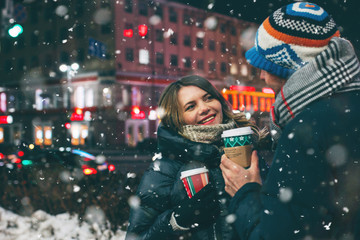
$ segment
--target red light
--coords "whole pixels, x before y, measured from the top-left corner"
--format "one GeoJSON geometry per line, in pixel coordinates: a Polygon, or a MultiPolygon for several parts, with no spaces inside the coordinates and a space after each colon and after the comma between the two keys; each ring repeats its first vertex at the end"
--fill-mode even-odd
{"type": "Polygon", "coordinates": [[[255,87],[247,86],[231,85],[230,88],[230,90],[244,91],[248,92],[252,92],[256,90],[256,88],[255,87]]]}
{"type": "Polygon", "coordinates": [[[7,124],[11,123],[9,122],[9,118],[8,117],[10,116],[0,116],[0,124],[7,124]]]}
{"type": "Polygon", "coordinates": [[[17,164],[21,163],[21,159],[20,158],[16,158],[14,161],[14,163],[18,163],[17,164]]]}
{"type": "Polygon", "coordinates": [[[137,106],[135,106],[132,108],[131,117],[133,119],[145,119],[146,115],[145,117],[145,112],[140,110],[141,109],[137,106]]]}
{"type": "Polygon", "coordinates": [[[74,114],[73,112],[70,118],[71,121],[83,121],[84,119],[83,110],[80,108],[76,108],[74,114]]]}
{"type": "Polygon", "coordinates": [[[110,165],[108,165],[108,170],[110,171],[114,171],[115,170],[115,166],[112,164],[110,165]]]}
{"type": "Polygon", "coordinates": [[[20,157],[24,156],[24,152],[23,151],[19,151],[17,155],[20,157]]]}
{"type": "Polygon", "coordinates": [[[76,114],[82,115],[83,114],[83,110],[80,108],[76,108],[75,111],[76,114]]]}
{"type": "Polygon", "coordinates": [[[69,123],[65,123],[65,127],[66,129],[70,129],[71,128],[71,124],[69,123]]]}
{"type": "Polygon", "coordinates": [[[148,30],[148,28],[144,23],[143,25],[139,25],[138,28],[138,32],[141,37],[143,37],[147,34],[148,30]]]}
{"type": "Polygon", "coordinates": [[[268,88],[262,88],[262,92],[265,93],[271,94],[275,94],[273,90],[274,89],[268,88]]]}
{"type": "Polygon", "coordinates": [[[123,33],[123,34],[125,37],[129,37],[129,38],[133,37],[133,30],[131,29],[125,29],[123,33]]]}
{"type": "Polygon", "coordinates": [[[133,109],[132,109],[135,114],[139,114],[140,112],[140,108],[138,106],[134,106],[133,109]]]}
{"type": "Polygon", "coordinates": [[[84,167],[83,172],[85,175],[90,175],[98,173],[97,172],[97,170],[93,168],[85,168],[84,167]]]}
{"type": "Polygon", "coordinates": [[[0,159],[4,159],[4,154],[0,153],[0,159]]]}

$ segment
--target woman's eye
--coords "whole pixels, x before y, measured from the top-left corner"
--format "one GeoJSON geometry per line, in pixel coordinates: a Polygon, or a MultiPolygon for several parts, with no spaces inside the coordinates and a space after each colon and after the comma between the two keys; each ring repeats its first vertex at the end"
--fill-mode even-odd
{"type": "Polygon", "coordinates": [[[209,95],[208,94],[205,98],[205,101],[208,101],[213,99],[213,96],[209,95]]]}
{"type": "Polygon", "coordinates": [[[186,111],[190,110],[194,108],[194,105],[188,105],[190,106],[186,107],[185,111],[186,111]]]}

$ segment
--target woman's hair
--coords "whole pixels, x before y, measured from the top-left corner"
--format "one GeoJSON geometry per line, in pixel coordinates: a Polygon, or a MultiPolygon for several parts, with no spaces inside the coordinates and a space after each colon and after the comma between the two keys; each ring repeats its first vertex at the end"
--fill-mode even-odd
{"type": "Polygon", "coordinates": [[[232,108],[230,104],[212,84],[206,79],[196,75],[190,75],[179,79],[179,80],[170,84],[163,92],[160,98],[159,103],[159,107],[164,111],[161,120],[164,125],[177,131],[178,133],[182,126],[186,125],[183,119],[182,112],[180,109],[181,107],[178,101],[178,93],[181,88],[185,86],[196,86],[210,94],[213,98],[217,100],[221,103],[223,115],[223,123],[227,122],[231,119],[233,119],[238,127],[250,126],[253,130],[257,136],[261,138],[263,133],[260,132],[256,126],[247,120],[244,113],[239,113],[235,114],[232,112],[232,108]]]}

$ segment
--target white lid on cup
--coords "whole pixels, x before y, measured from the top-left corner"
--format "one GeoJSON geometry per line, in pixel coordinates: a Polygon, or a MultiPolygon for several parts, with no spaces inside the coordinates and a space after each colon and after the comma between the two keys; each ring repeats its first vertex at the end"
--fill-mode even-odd
{"type": "Polygon", "coordinates": [[[181,172],[181,174],[180,179],[181,179],[191,176],[203,173],[208,172],[208,169],[205,167],[200,167],[202,168],[198,168],[185,171],[181,172]]]}
{"type": "Polygon", "coordinates": [[[253,130],[252,132],[251,127],[240,127],[242,128],[238,128],[227,130],[225,130],[221,136],[222,138],[229,137],[245,135],[248,135],[253,134],[253,130]]]}

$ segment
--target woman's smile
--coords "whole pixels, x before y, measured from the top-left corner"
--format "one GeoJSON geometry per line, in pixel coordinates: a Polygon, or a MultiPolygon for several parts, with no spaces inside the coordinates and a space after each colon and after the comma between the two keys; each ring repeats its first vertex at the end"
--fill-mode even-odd
{"type": "Polygon", "coordinates": [[[184,121],[186,125],[210,125],[221,124],[223,120],[223,115],[221,103],[211,95],[207,92],[200,88],[195,86],[185,86],[180,89],[178,93],[178,99],[180,106],[180,110],[182,114],[184,121]]]}

